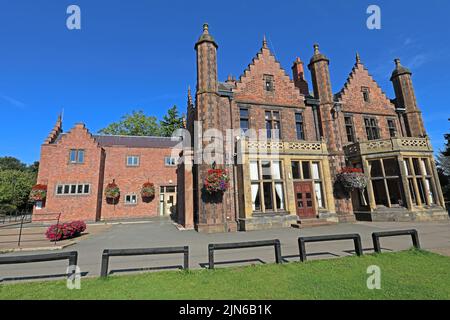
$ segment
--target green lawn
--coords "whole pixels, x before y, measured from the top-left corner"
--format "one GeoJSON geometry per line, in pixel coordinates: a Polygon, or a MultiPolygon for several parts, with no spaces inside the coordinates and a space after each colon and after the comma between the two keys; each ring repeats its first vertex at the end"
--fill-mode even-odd
{"type": "Polygon", "coordinates": [[[64,281],[51,281],[0,285],[0,300],[9,299],[450,299],[450,258],[424,251],[410,250],[396,253],[385,253],[378,255],[366,255],[362,257],[347,257],[339,259],[319,260],[302,263],[297,262],[280,265],[276,264],[209,270],[155,272],[125,276],[112,276],[107,279],[92,278],[82,279],[81,290],[68,290],[64,281]],[[368,290],[366,284],[368,276],[366,270],[369,265],[379,265],[382,273],[382,290],[368,290]]]}

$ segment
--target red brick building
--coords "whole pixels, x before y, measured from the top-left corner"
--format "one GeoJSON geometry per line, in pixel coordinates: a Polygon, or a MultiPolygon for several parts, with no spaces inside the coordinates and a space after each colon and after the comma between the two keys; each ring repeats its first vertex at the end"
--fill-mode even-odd
{"type": "MultiPolygon", "coordinates": [[[[231,160],[213,166],[227,171],[230,178],[230,187],[218,200],[207,196],[202,188],[203,182],[212,166],[200,160],[186,170],[179,170],[179,177],[192,182],[179,185],[180,216],[186,225],[194,224],[197,231],[216,232],[286,227],[294,223],[306,224],[333,223],[359,220],[382,221],[439,220],[448,219],[433,157],[433,151],[425,130],[411,80],[411,72],[396,59],[391,79],[395,93],[395,99],[389,99],[371,76],[358,55],[347,81],[338,93],[333,93],[329,69],[329,61],[316,44],[308,66],[311,73],[311,93],[305,77],[303,63],[298,57],[292,65],[293,79],[288,76],[264,41],[261,48],[242,75],[237,80],[231,76],[223,83],[217,79],[217,44],[205,24],[202,34],[195,45],[197,56],[197,84],[194,102],[189,93],[187,128],[204,148],[215,140],[205,133],[211,128],[219,129],[225,138],[227,129],[236,129],[231,145],[217,151],[225,159],[231,160]],[[349,189],[339,178],[349,170],[363,173],[368,184],[365,188],[349,189]],[[198,132],[194,131],[196,121],[201,121],[202,129],[198,132]],[[190,183],[194,190],[184,190],[190,183]],[[258,131],[258,137],[247,133],[258,131]]],[[[193,154],[188,148],[185,152],[186,159],[202,159],[195,147],[193,154]]]]}
{"type": "Polygon", "coordinates": [[[169,215],[175,211],[177,182],[176,167],[176,160],[172,153],[177,143],[169,138],[157,137],[140,137],[92,135],[83,124],[76,124],[68,133],[63,133],[61,117],[59,118],[54,128],[41,148],[41,156],[38,183],[47,186],[47,196],[44,203],[38,203],[35,207],[35,213],[62,213],[61,219],[65,221],[79,219],[88,221],[111,220],[135,218],[144,218],[162,215],[169,215]],[[120,188],[120,198],[114,203],[108,202],[103,192],[107,185],[113,181],[120,188]],[[141,188],[146,181],[155,184],[155,196],[151,199],[143,199],[141,195],[141,188]]]}
{"type": "Polygon", "coordinates": [[[91,135],[83,125],[77,125],[67,133],[62,133],[60,118],[42,148],[38,182],[48,186],[46,203],[37,203],[40,212],[63,212],[63,219],[107,220],[150,217],[176,211],[179,223],[202,232],[225,232],[284,227],[299,223],[303,225],[345,222],[359,220],[382,221],[415,221],[448,219],[431,147],[414,93],[410,71],[396,59],[391,79],[395,93],[395,99],[388,98],[372,77],[358,55],[347,81],[338,92],[334,93],[329,70],[329,60],[316,45],[307,66],[311,74],[311,85],[306,81],[304,64],[298,57],[294,60],[291,79],[276,59],[264,39],[261,48],[238,80],[231,76],[223,83],[218,80],[217,45],[206,24],[195,46],[197,57],[197,84],[194,98],[188,93],[186,128],[191,139],[184,138],[183,150],[174,148],[178,143],[167,138],[145,137],[122,137],[91,135]],[[205,192],[205,179],[212,168],[225,170],[229,178],[228,188],[218,195],[205,192]],[[368,184],[362,188],[350,188],[340,180],[345,170],[356,171],[368,184]],[[104,188],[113,181],[120,187],[120,200],[115,204],[107,203],[104,188]],[[140,196],[141,186],[148,181],[156,185],[156,195],[153,201],[145,202],[140,196]],[[205,151],[215,144],[214,163],[206,161],[205,151]],[[221,137],[211,136],[212,128],[221,137]],[[175,168],[175,159],[179,154],[180,160],[175,168]]]}

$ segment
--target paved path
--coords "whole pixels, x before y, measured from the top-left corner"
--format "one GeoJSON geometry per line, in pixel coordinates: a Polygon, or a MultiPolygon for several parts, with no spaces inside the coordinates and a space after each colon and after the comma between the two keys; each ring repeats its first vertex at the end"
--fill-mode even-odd
{"type": "MultiPolygon", "coordinates": [[[[207,247],[209,243],[216,243],[276,239],[280,239],[282,246],[282,255],[286,261],[298,261],[298,249],[297,240],[299,236],[348,233],[359,233],[362,238],[363,246],[366,252],[372,252],[372,246],[371,233],[375,231],[405,229],[416,228],[419,232],[422,248],[435,251],[444,254],[450,254],[450,222],[416,223],[384,223],[362,222],[350,224],[342,224],[304,229],[277,229],[261,231],[215,234],[201,234],[194,231],[179,231],[169,220],[156,220],[143,223],[123,224],[112,225],[109,230],[90,237],[61,251],[79,251],[79,265],[84,276],[99,276],[102,249],[136,248],[190,245],[190,268],[202,268],[207,262],[207,247]]],[[[66,271],[67,261],[57,261],[17,265],[0,265],[0,277],[5,283],[15,277],[22,276],[24,281],[35,277],[61,275],[66,271]]],[[[115,275],[139,268],[161,268],[182,266],[182,255],[174,255],[127,257],[113,257],[110,261],[110,269],[115,275]]],[[[269,263],[274,262],[274,256],[273,249],[263,248],[220,251],[216,255],[216,262],[223,261],[225,266],[254,263],[269,263]]],[[[332,242],[307,244],[308,259],[329,258],[351,255],[352,241],[332,242]]],[[[386,250],[396,251],[406,249],[412,246],[410,237],[395,237],[381,239],[382,247],[386,250]]],[[[4,256],[32,254],[30,253],[13,253],[4,256]]]]}
{"type": "Polygon", "coordinates": [[[44,227],[25,225],[21,234],[20,248],[18,244],[20,229],[16,227],[12,228],[0,228],[0,253],[24,251],[25,252],[41,250],[57,250],[81,241],[88,237],[93,236],[101,232],[108,230],[112,225],[99,224],[97,225],[93,225],[89,227],[89,231],[76,238],[59,241],[55,243],[48,240],[45,235],[48,227],[44,227]]]}

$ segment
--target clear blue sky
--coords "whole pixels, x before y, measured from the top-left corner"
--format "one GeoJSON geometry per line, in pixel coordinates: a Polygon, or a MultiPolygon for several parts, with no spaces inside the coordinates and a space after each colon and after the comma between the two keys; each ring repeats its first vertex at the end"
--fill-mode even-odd
{"type": "Polygon", "coordinates": [[[187,86],[195,87],[196,72],[194,44],[200,34],[203,22],[209,22],[211,32],[219,45],[218,59],[219,77],[223,81],[229,73],[239,77],[260,47],[263,34],[267,35],[270,47],[289,74],[291,64],[297,55],[306,62],[311,57],[313,42],[319,42],[322,52],[329,56],[333,91],[340,91],[354,63],[355,52],[359,51],[363,62],[388,96],[394,97],[389,76],[394,67],[393,58],[400,57],[403,64],[411,68],[418,101],[423,111],[426,126],[436,149],[443,147],[443,134],[449,130],[450,104],[450,26],[450,0],[413,1],[317,0],[277,1],[230,1],[84,0],[0,0],[0,156],[15,156],[28,163],[39,159],[40,145],[51,129],[59,112],[64,108],[64,126],[67,131],[77,122],[84,122],[93,133],[136,108],[160,118],[174,103],[185,110],[187,86]],[[71,3],[81,6],[82,30],[70,32],[66,27],[66,9],[71,3]],[[382,30],[369,30],[366,26],[366,10],[369,4],[379,4],[382,15],[382,30]]]}

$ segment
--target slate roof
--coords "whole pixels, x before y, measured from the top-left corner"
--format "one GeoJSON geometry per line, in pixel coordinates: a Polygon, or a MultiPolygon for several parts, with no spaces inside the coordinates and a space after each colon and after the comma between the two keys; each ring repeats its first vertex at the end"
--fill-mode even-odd
{"type": "Polygon", "coordinates": [[[122,146],[140,148],[169,148],[173,147],[178,144],[180,140],[172,141],[170,137],[139,136],[125,136],[103,135],[94,135],[94,139],[102,146],[122,146]]]}
{"type": "MultiPolygon", "coordinates": [[[[135,148],[171,148],[177,145],[181,140],[179,139],[172,141],[171,137],[144,136],[132,136],[110,135],[93,135],[93,138],[98,142],[101,147],[116,146],[121,146],[135,148]]],[[[61,134],[56,142],[61,138],[65,134],[61,134]]]]}

